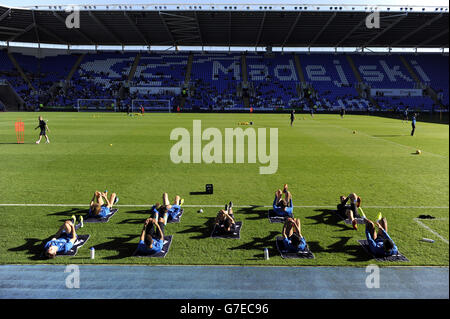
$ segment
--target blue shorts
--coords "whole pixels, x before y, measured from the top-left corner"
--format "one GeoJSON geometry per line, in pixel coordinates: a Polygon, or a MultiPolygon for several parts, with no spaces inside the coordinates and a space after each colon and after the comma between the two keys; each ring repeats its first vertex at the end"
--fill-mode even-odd
{"type": "Polygon", "coordinates": [[[71,250],[74,244],[73,242],[69,241],[69,242],[65,244],[64,249],[64,253],[66,253],[71,250]]]}
{"type": "Polygon", "coordinates": [[[171,209],[168,210],[168,215],[170,219],[174,219],[180,214],[181,210],[181,206],[177,205],[173,205],[171,209]]]}
{"type": "Polygon", "coordinates": [[[306,242],[305,238],[302,237],[298,246],[296,247],[295,247],[291,244],[291,240],[288,238],[284,238],[284,242],[285,248],[288,252],[295,252],[304,251],[306,248],[306,242]]]}
{"type": "Polygon", "coordinates": [[[277,216],[286,217],[293,217],[293,216],[292,212],[286,211],[281,210],[283,209],[278,208],[273,210],[274,212],[277,216]]]}
{"type": "Polygon", "coordinates": [[[153,239],[153,248],[149,249],[147,245],[146,245],[144,241],[140,241],[136,250],[144,254],[151,254],[156,253],[162,250],[163,244],[163,240],[157,240],[153,239]]]}
{"type": "Polygon", "coordinates": [[[98,216],[103,218],[108,216],[111,212],[110,213],[110,208],[106,206],[102,206],[98,216]]]}

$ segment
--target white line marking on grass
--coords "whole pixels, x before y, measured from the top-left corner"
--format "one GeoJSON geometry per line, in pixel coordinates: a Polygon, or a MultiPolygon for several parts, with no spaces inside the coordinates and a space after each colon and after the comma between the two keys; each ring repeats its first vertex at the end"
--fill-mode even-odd
{"type": "MultiPolygon", "coordinates": [[[[386,139],[368,134],[364,132],[360,131],[358,131],[358,135],[359,134],[366,136],[370,138],[381,140],[395,145],[414,150],[418,150],[415,147],[399,143],[386,139]]],[[[426,151],[421,151],[424,153],[434,156],[447,159],[449,157],[447,156],[441,155],[426,151]]],[[[334,127],[339,128],[346,130],[352,131],[352,129],[338,125],[326,124],[326,125],[334,127]]]]}
{"type": "MultiPolygon", "coordinates": [[[[29,203],[31,204],[21,203],[5,203],[0,205],[0,207],[88,207],[90,204],[47,204],[45,203],[37,204],[29,203]]],[[[449,209],[449,206],[364,206],[365,208],[384,209],[449,209]]],[[[271,208],[273,205],[233,205],[233,207],[240,208],[271,208]]],[[[126,204],[120,205],[113,205],[116,207],[147,207],[149,208],[153,206],[153,204],[126,204]]],[[[336,206],[329,206],[307,205],[301,205],[297,206],[294,206],[294,208],[331,208],[335,210],[336,206]]],[[[219,208],[224,207],[224,205],[183,205],[183,207],[202,207],[219,208]]]]}
{"type": "MultiPolygon", "coordinates": [[[[362,133],[362,134],[375,139],[379,139],[390,143],[395,145],[402,146],[405,148],[408,148],[414,150],[418,150],[412,146],[410,146],[392,141],[390,140],[375,136],[370,135],[363,132],[362,133]]],[[[437,157],[444,158],[448,158],[448,157],[438,154],[427,151],[421,151],[425,154],[428,154],[437,157]]]]}
{"type": "MultiPolygon", "coordinates": [[[[421,226],[427,230],[432,233],[443,241],[447,244],[449,244],[449,241],[443,237],[438,233],[423,223],[417,218],[414,218],[415,221],[421,226]]],[[[440,218],[438,219],[432,219],[435,220],[448,220],[445,218],[440,218]]]]}

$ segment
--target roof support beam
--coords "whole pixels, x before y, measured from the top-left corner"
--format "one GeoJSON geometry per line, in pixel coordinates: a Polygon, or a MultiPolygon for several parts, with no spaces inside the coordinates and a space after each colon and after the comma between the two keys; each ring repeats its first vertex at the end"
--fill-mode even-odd
{"type": "Polygon", "coordinates": [[[38,42],[38,43],[40,47],[40,41],[38,29],[38,25],[37,24],[34,10],[31,11],[32,14],[33,22],[35,26],[34,28],[37,42],[38,42]]]}
{"type": "Polygon", "coordinates": [[[178,46],[177,45],[176,41],[172,33],[169,28],[165,19],[164,18],[164,14],[163,12],[159,12],[159,15],[164,26],[167,32],[169,37],[172,42],[174,47],[178,46]]]}
{"type": "Polygon", "coordinates": [[[231,27],[232,19],[231,12],[229,12],[228,15],[229,16],[228,23],[228,45],[230,51],[231,49],[231,27]]]}
{"type": "Polygon", "coordinates": [[[263,17],[259,27],[258,33],[255,45],[256,48],[258,46],[260,41],[263,29],[265,20],[266,18],[266,11],[264,11],[263,17]]]}
{"type": "Polygon", "coordinates": [[[0,25],[0,30],[4,30],[13,32],[17,33],[18,32],[23,32],[24,30],[25,29],[11,27],[1,26],[0,25]]]}
{"type": "Polygon", "coordinates": [[[407,17],[407,14],[405,14],[403,15],[391,24],[382,30],[381,32],[377,31],[376,35],[373,37],[362,46],[365,47],[366,47],[375,40],[381,36],[395,26],[405,18],[407,17]]]}
{"type": "Polygon", "coordinates": [[[330,17],[328,20],[322,28],[316,35],[313,40],[309,43],[308,47],[310,47],[317,41],[328,26],[336,16],[337,14],[337,12],[334,12],[330,17]]]}
{"type": "Polygon", "coordinates": [[[12,37],[8,39],[8,42],[11,42],[23,35],[25,34],[35,27],[35,23],[33,23],[31,24],[25,28],[22,32],[16,34],[12,37]]]}
{"type": "Polygon", "coordinates": [[[442,14],[440,14],[436,16],[411,32],[407,34],[398,40],[394,42],[389,46],[396,46],[396,45],[402,42],[416,33],[432,24],[433,23],[438,20],[444,15],[442,14]]]}
{"type": "Polygon", "coordinates": [[[0,34],[4,34],[7,35],[12,36],[16,34],[16,32],[10,31],[2,31],[0,28],[0,34]]]}
{"type": "Polygon", "coordinates": [[[173,42],[175,46],[181,45],[187,41],[194,39],[196,39],[199,43],[195,45],[203,45],[201,33],[198,22],[196,18],[191,16],[178,14],[172,14],[164,12],[159,12],[159,14],[172,42],[173,42]]]}
{"type": "Polygon", "coordinates": [[[117,43],[123,46],[123,41],[122,41],[110,30],[109,30],[107,26],[106,26],[96,17],[92,11],[89,11],[89,15],[95,23],[99,26],[117,43]]]}
{"type": "MultiPolygon", "coordinates": [[[[72,30],[76,32],[93,45],[97,44],[92,39],[79,29],[78,28],[74,28],[70,30],[72,30]]],[[[62,23],[65,25],[66,22],[64,18],[60,16],[57,12],[53,11],[53,15],[62,23]]]]}
{"type": "Polygon", "coordinates": [[[339,47],[341,43],[342,43],[350,37],[356,30],[360,28],[363,23],[365,23],[366,17],[365,17],[349,32],[348,32],[346,36],[342,38],[339,42],[334,45],[334,47],[339,47]]]}
{"type": "Polygon", "coordinates": [[[301,15],[301,12],[299,12],[295,19],[294,23],[291,26],[288,33],[285,38],[281,46],[282,47],[284,47],[287,42],[292,34],[292,33],[297,25],[301,15]]]}
{"type": "Polygon", "coordinates": [[[194,11],[195,20],[198,30],[198,32],[199,34],[202,47],[204,46],[203,38],[202,35],[200,26],[197,14],[198,13],[194,11]]]}
{"type": "Polygon", "coordinates": [[[449,29],[447,27],[447,29],[437,34],[430,38],[429,38],[416,46],[415,45],[415,49],[416,49],[425,45],[443,36],[448,33],[449,33],[449,29]]]}
{"type": "Polygon", "coordinates": [[[129,16],[125,10],[123,13],[129,23],[133,28],[135,31],[141,38],[145,43],[148,46],[150,46],[148,39],[146,37],[140,30],[136,24],[129,16]]]}
{"type": "Polygon", "coordinates": [[[12,9],[10,8],[0,16],[0,22],[10,15],[12,11],[12,9]]]}
{"type": "Polygon", "coordinates": [[[69,45],[68,44],[68,42],[64,40],[57,35],[55,33],[40,25],[36,25],[37,29],[38,29],[42,31],[47,34],[56,39],[61,43],[69,45]]]}

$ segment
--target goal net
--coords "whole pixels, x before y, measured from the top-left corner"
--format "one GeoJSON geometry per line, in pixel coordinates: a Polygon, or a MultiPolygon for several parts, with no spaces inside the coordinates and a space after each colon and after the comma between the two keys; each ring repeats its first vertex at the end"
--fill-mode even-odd
{"type": "Polygon", "coordinates": [[[152,112],[171,112],[171,106],[172,108],[171,101],[169,100],[161,100],[139,99],[133,99],[132,102],[132,112],[138,112],[142,109],[140,108],[143,107],[145,111],[152,112]]]}
{"type": "Polygon", "coordinates": [[[77,105],[76,107],[77,111],[93,111],[112,112],[116,112],[117,110],[117,103],[116,99],[77,99],[77,105]]]}

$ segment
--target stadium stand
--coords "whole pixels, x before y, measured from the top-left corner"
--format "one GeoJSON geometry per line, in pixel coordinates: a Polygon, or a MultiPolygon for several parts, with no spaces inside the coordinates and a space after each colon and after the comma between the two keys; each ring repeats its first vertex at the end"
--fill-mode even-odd
{"type": "Polygon", "coordinates": [[[243,100],[237,96],[237,87],[241,81],[240,54],[232,53],[215,53],[213,54],[194,54],[194,58],[191,75],[191,95],[184,107],[186,108],[211,110],[216,109],[243,108],[243,100]]]}
{"type": "Polygon", "coordinates": [[[138,88],[128,95],[125,104],[135,99],[152,100],[165,100],[170,101],[171,105],[174,105],[180,92],[180,89],[183,85],[186,71],[188,56],[187,54],[146,53],[140,57],[139,64],[128,86],[138,88]],[[149,88],[159,88],[158,90],[149,88]]]}
{"type": "Polygon", "coordinates": [[[422,55],[407,56],[407,60],[418,76],[421,81],[426,85],[430,85],[441,98],[440,99],[447,109],[449,105],[449,78],[447,73],[441,70],[447,70],[448,66],[448,56],[424,54],[422,55]]]}
{"type": "Polygon", "coordinates": [[[356,88],[357,82],[349,65],[344,55],[316,54],[318,55],[301,55],[300,58],[305,76],[305,80],[310,83],[317,93],[316,104],[324,109],[340,109],[344,107],[348,109],[354,109],[358,110],[367,108],[369,102],[366,99],[360,98],[356,88]]]}
{"type": "Polygon", "coordinates": [[[271,54],[273,55],[255,54],[247,54],[247,62],[248,78],[253,88],[253,93],[250,100],[252,106],[258,109],[265,108],[277,108],[297,106],[300,101],[299,94],[296,87],[299,83],[299,77],[295,68],[294,60],[292,55],[271,54]]]}
{"type": "MultiPolygon", "coordinates": [[[[56,54],[40,57],[18,53],[10,53],[25,74],[25,80],[6,52],[0,51],[1,79],[7,80],[32,110],[40,105],[76,107],[78,99],[115,99],[124,107],[137,99],[152,101],[157,100],[170,101],[171,106],[179,105],[181,91],[184,86],[189,54],[176,52],[162,52],[142,53],[134,71],[131,70],[138,52],[99,52],[86,54],[68,84],[65,80],[80,54],[56,54]]],[[[307,110],[315,105],[320,110],[330,111],[345,108],[349,110],[367,110],[371,105],[367,96],[362,96],[357,88],[358,82],[345,54],[297,54],[305,82],[303,83],[295,63],[294,54],[273,53],[269,55],[264,53],[245,53],[249,95],[249,105],[256,110],[273,110],[279,108],[296,108],[307,110]],[[307,85],[313,91],[310,98],[304,95],[302,85],[307,85]]],[[[421,90],[420,85],[429,86],[435,91],[443,106],[448,107],[448,79],[441,70],[448,68],[448,57],[440,55],[403,55],[418,78],[419,84],[402,62],[399,55],[349,54],[363,83],[370,89],[387,90],[421,90]]],[[[237,110],[245,108],[241,89],[244,77],[241,62],[242,54],[229,52],[193,54],[192,70],[190,75],[189,92],[183,109],[224,110],[237,110]]],[[[440,106],[430,96],[386,95],[382,92],[373,96],[380,110],[400,111],[407,107],[413,110],[431,111],[440,106]]]]}

